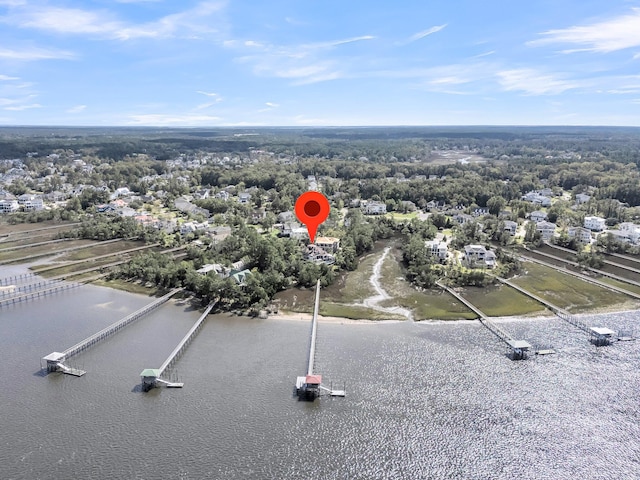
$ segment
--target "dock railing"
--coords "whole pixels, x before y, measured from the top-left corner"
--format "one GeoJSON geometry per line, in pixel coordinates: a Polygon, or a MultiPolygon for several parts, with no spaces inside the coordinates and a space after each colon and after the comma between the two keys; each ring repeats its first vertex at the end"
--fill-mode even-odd
{"type": "Polygon", "coordinates": [[[159,369],[158,377],[162,376],[165,371],[172,366],[173,366],[180,356],[185,351],[187,347],[201,328],[210,312],[214,307],[216,302],[213,302],[208,305],[204,312],[172,352],[159,369]]]}
{"type": "Polygon", "coordinates": [[[176,288],[160,298],[111,325],[62,352],[65,360],[81,352],[94,344],[118,331],[151,311],[167,301],[179,292],[183,290],[182,288],[176,288]]]}

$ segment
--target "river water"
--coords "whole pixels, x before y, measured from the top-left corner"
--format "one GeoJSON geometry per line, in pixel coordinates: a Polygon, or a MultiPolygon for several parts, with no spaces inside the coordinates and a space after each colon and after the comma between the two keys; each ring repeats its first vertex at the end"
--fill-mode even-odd
{"type": "MultiPolygon", "coordinates": [[[[88,372],[83,378],[39,373],[39,359],[50,352],[62,350],[151,301],[147,297],[88,286],[0,310],[0,407],[0,479],[68,479],[79,478],[132,479],[453,479],[640,479],[640,342],[624,342],[598,349],[589,345],[584,335],[559,319],[499,320],[501,326],[516,337],[559,348],[559,354],[512,362],[497,339],[477,322],[437,323],[319,324],[316,369],[336,388],[346,386],[347,398],[324,397],[312,403],[299,401],[291,395],[296,376],[305,374],[310,326],[307,322],[264,320],[212,315],[176,366],[184,388],[140,392],[140,371],[158,367],[198,317],[199,313],[172,301],[72,360],[88,372]]],[[[616,329],[640,324],[639,313],[593,316],[592,323],[616,329]]],[[[0,278],[17,271],[0,268],[0,278]]]]}

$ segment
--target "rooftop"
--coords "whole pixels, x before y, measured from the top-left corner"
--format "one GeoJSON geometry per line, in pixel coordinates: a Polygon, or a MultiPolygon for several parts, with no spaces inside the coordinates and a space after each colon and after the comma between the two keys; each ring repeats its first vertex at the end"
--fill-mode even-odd
{"type": "Polygon", "coordinates": [[[614,333],[617,333],[610,329],[602,327],[590,327],[590,330],[594,333],[600,336],[612,336],[616,334],[614,333]]]}
{"type": "Polygon", "coordinates": [[[513,348],[527,350],[531,348],[531,343],[530,345],[527,341],[521,340],[509,340],[507,343],[513,348]]]}

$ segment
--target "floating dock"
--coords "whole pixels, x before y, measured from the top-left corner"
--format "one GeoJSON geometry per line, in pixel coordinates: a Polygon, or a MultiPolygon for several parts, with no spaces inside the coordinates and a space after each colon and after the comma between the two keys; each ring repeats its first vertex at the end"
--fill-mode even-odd
{"type": "Polygon", "coordinates": [[[65,361],[99,342],[117,332],[126,326],[150,312],[166,302],[176,294],[182,290],[182,288],[177,288],[142,308],[125,317],[117,322],[89,337],[62,352],[54,352],[42,358],[40,367],[44,368],[43,361],[46,368],[47,372],[59,372],[79,376],[86,372],[63,365],[65,361]]]}
{"type": "Polygon", "coordinates": [[[181,388],[185,385],[180,382],[173,382],[160,378],[178,359],[186,349],[201,328],[208,315],[215,305],[215,302],[209,304],[203,313],[161,366],[159,369],[146,369],[141,372],[142,385],[144,392],[156,387],[163,386],[171,388],[181,388]]]}
{"type": "Polygon", "coordinates": [[[510,335],[495,324],[480,310],[459,294],[452,289],[437,281],[437,285],[447,291],[476,314],[480,322],[508,346],[510,350],[510,355],[512,360],[521,360],[527,358],[528,354],[532,347],[531,344],[524,340],[513,339],[510,335]]]}
{"type": "Polygon", "coordinates": [[[313,316],[312,320],[309,351],[307,366],[307,374],[304,376],[298,376],[296,380],[295,393],[299,398],[312,401],[319,397],[323,392],[331,396],[335,396],[344,397],[346,394],[345,390],[334,390],[322,385],[322,375],[314,373],[314,367],[315,351],[317,335],[317,327],[319,310],[320,294],[320,280],[317,281],[313,316]]]}

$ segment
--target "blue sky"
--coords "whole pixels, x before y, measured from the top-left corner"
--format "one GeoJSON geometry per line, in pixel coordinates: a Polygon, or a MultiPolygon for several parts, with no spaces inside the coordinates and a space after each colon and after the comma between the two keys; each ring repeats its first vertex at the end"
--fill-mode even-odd
{"type": "Polygon", "coordinates": [[[640,1],[534,0],[527,2],[500,0],[400,0],[396,2],[372,0],[228,0],[224,1],[158,0],[0,0],[0,125],[98,125],[221,126],[266,125],[316,126],[338,125],[640,125],[640,1]]]}

